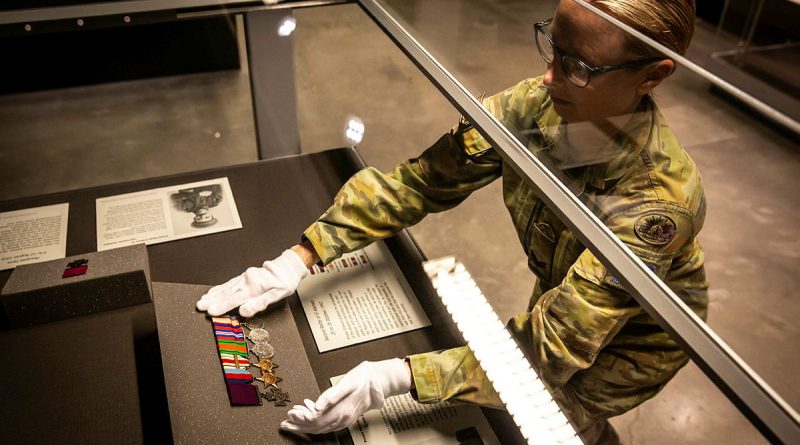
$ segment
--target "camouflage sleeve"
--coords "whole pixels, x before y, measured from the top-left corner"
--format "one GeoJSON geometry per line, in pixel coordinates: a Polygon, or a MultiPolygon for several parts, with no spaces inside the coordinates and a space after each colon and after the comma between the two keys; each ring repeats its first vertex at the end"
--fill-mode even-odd
{"type": "Polygon", "coordinates": [[[365,168],[349,179],[335,197],[333,205],[303,233],[311,242],[322,260],[326,264],[344,253],[359,249],[374,241],[388,237],[418,222],[429,213],[440,212],[458,205],[473,191],[490,183],[500,175],[500,164],[495,156],[475,155],[466,152],[453,133],[447,133],[420,156],[397,165],[392,172],[384,174],[373,168],[365,168]]]}
{"type": "Polygon", "coordinates": [[[457,400],[501,409],[503,405],[471,350],[466,346],[438,352],[433,352],[413,355],[408,358],[411,366],[417,399],[422,403],[435,403],[445,400],[457,400]]]}
{"type": "MultiPolygon", "coordinates": [[[[617,280],[589,250],[585,250],[571,267],[565,279],[556,287],[544,293],[527,312],[514,317],[507,326],[541,378],[554,394],[576,372],[591,366],[600,350],[612,340],[629,318],[640,313],[641,309],[617,280]]],[[[694,233],[689,212],[678,208],[668,210],[660,203],[651,205],[647,204],[629,210],[609,220],[607,224],[659,277],[664,278],[671,263],[694,233]]],[[[409,356],[419,401],[424,403],[445,400],[456,400],[491,406],[500,406],[500,400],[471,351],[466,347],[409,356]]]]}
{"type": "MultiPolygon", "coordinates": [[[[559,285],[543,293],[527,312],[514,317],[507,326],[523,349],[543,380],[554,390],[566,383],[575,372],[591,367],[599,353],[614,337],[630,318],[641,313],[642,309],[620,283],[588,249],[582,252],[559,285]]],[[[688,210],[662,202],[641,204],[616,214],[606,221],[606,225],[661,279],[665,279],[673,260],[694,237],[693,217],[688,210]]]]}
{"type": "MultiPolygon", "coordinates": [[[[303,233],[312,244],[322,261],[326,264],[345,253],[361,248],[376,240],[385,238],[420,221],[426,214],[447,210],[457,205],[474,191],[490,183],[501,175],[502,161],[489,144],[470,124],[462,119],[452,131],[443,136],[420,156],[397,165],[392,172],[384,174],[373,168],[366,168],[350,178],[335,197],[333,205],[303,233]]],[[[526,128],[532,115],[531,107],[538,106],[542,92],[540,79],[530,79],[482,101],[484,106],[509,129],[526,128]]]]}

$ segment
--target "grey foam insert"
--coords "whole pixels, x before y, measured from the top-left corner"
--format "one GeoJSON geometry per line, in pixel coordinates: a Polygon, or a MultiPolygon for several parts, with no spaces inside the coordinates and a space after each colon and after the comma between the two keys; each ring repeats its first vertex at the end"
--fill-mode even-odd
{"type": "MultiPolygon", "coordinates": [[[[230,406],[211,321],[207,314],[196,311],[195,303],[210,287],[156,282],[154,286],[154,301],[173,436],[175,444],[225,443],[271,445],[305,443],[279,432],[279,425],[292,405],[299,404],[306,398],[316,400],[320,393],[289,307],[285,301],[275,304],[249,321],[262,323],[271,335],[270,343],[275,347],[274,362],[279,365],[275,373],[284,380],[277,385],[290,394],[291,400],[288,406],[277,406],[265,399],[262,406],[230,406]]],[[[315,443],[337,443],[322,435],[315,443]]],[[[263,391],[263,383],[256,381],[258,388],[263,391]]],[[[260,375],[259,370],[250,371],[256,376],[260,375]]],[[[257,360],[251,353],[251,361],[257,360]]]]}
{"type": "Polygon", "coordinates": [[[140,244],[101,252],[93,252],[45,262],[19,266],[14,270],[0,293],[0,300],[5,311],[6,321],[12,327],[29,326],[139,304],[150,302],[150,275],[147,248],[140,244]],[[88,260],[86,274],[65,278],[61,277],[69,263],[81,259],[88,260]]]}

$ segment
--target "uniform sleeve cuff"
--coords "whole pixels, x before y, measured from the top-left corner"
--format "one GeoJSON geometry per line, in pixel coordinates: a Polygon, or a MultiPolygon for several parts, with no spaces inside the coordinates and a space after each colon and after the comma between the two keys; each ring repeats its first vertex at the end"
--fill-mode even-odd
{"type": "Polygon", "coordinates": [[[408,357],[412,372],[416,395],[416,399],[421,403],[436,403],[442,400],[442,384],[441,375],[435,360],[431,359],[438,353],[424,353],[415,355],[408,357]]]}
{"type": "Polygon", "coordinates": [[[301,242],[306,240],[310,242],[320,259],[320,261],[316,264],[321,267],[329,263],[338,257],[338,256],[335,250],[326,248],[319,235],[320,230],[319,223],[315,222],[305,230],[301,237],[301,242]]]}

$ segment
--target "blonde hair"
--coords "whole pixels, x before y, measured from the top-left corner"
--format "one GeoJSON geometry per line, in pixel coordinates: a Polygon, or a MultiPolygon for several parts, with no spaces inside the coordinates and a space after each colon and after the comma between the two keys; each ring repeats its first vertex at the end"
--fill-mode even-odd
{"type": "MultiPolygon", "coordinates": [[[[594,0],[592,4],[612,15],[621,21],[647,36],[680,54],[684,54],[693,36],[695,16],[695,0],[594,0]]],[[[630,51],[638,55],[649,57],[658,53],[646,44],[629,35],[628,40],[630,51]]]]}

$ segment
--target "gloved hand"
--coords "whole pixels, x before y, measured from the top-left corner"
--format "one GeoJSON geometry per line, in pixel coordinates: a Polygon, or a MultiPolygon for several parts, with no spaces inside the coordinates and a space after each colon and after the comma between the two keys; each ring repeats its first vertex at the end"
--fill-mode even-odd
{"type": "Polygon", "coordinates": [[[206,311],[214,317],[225,313],[238,306],[240,315],[244,317],[250,317],[263,310],[270,304],[288,296],[294,292],[302,279],[307,275],[308,269],[298,254],[291,250],[287,249],[279,256],[273,260],[264,262],[262,267],[250,267],[242,274],[220,285],[211,288],[196,304],[197,310],[206,311]]]}
{"type": "Polygon", "coordinates": [[[305,400],[305,406],[297,405],[287,412],[288,419],[281,423],[280,428],[293,432],[320,434],[338,430],[353,424],[364,412],[382,407],[386,397],[407,393],[411,389],[412,376],[402,359],[395,358],[376,362],[365,361],[351,370],[334,386],[322,393],[316,403],[310,400],[305,400]]]}

